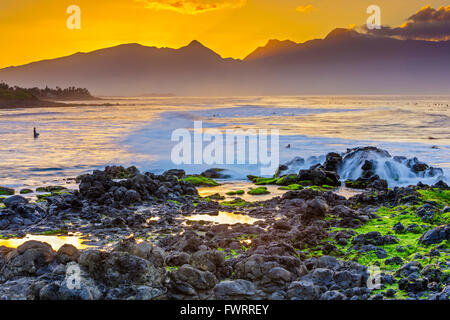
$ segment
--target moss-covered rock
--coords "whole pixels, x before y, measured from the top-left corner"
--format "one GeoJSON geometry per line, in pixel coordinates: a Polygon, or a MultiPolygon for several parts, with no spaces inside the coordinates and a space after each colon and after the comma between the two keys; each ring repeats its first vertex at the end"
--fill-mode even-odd
{"type": "Polygon", "coordinates": [[[213,186],[219,186],[220,184],[214,180],[210,178],[202,177],[204,176],[194,175],[190,175],[182,179],[182,181],[188,182],[194,185],[195,186],[204,186],[208,187],[213,186]]]}
{"type": "Polygon", "coordinates": [[[256,187],[258,188],[253,188],[248,191],[247,193],[251,195],[259,195],[270,194],[270,193],[267,189],[267,187],[256,187]]]}
{"type": "Polygon", "coordinates": [[[15,194],[15,190],[11,188],[0,186],[0,195],[13,195],[15,194]]]}
{"type": "Polygon", "coordinates": [[[282,190],[301,190],[305,188],[298,184],[291,184],[287,186],[283,186],[278,189],[282,190]]]}
{"type": "Polygon", "coordinates": [[[243,190],[238,190],[234,191],[230,191],[225,194],[231,196],[236,195],[240,195],[245,194],[245,191],[243,190]]]}
{"type": "Polygon", "coordinates": [[[349,188],[358,189],[366,189],[368,185],[369,184],[365,181],[357,180],[350,180],[350,179],[345,181],[345,186],[349,188]]]}
{"type": "Polygon", "coordinates": [[[30,189],[24,188],[26,189],[21,189],[20,192],[20,194],[29,194],[34,192],[30,189]]]}
{"type": "Polygon", "coordinates": [[[298,180],[298,176],[296,175],[285,175],[287,176],[280,177],[276,182],[277,185],[285,186],[294,185],[292,184],[297,184],[298,180]]]}

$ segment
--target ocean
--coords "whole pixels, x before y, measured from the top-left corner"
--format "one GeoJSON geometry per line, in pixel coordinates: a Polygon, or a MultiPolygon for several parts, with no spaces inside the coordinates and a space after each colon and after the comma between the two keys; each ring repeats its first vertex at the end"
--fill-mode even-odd
{"type": "MultiPolygon", "coordinates": [[[[229,180],[245,180],[248,174],[259,174],[262,165],[249,163],[235,164],[173,164],[172,150],[177,143],[171,139],[173,131],[185,128],[191,132],[195,121],[201,121],[204,129],[211,128],[221,132],[233,129],[249,130],[277,129],[279,133],[279,163],[283,164],[297,157],[305,159],[307,165],[321,161],[328,152],[343,152],[356,146],[375,146],[386,150],[393,156],[417,157],[421,161],[444,170],[444,177],[450,177],[450,97],[418,96],[304,96],[270,97],[165,97],[105,98],[101,103],[109,103],[113,106],[95,106],[98,102],[84,101],[82,107],[5,109],[0,109],[0,185],[13,187],[52,184],[110,165],[137,166],[140,170],[160,173],[172,168],[181,168],[190,173],[199,173],[211,167],[223,168],[229,180]],[[41,134],[37,140],[33,138],[33,126],[41,134]]],[[[421,179],[407,176],[390,181],[390,185],[416,183],[421,179]]],[[[237,153],[249,152],[237,149],[237,153]]]]}

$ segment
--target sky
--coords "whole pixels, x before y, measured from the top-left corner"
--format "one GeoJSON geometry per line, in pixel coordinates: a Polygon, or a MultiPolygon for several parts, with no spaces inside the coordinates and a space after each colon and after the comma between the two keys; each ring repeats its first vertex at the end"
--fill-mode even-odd
{"type": "Polygon", "coordinates": [[[78,52],[85,52],[126,43],[138,43],[149,46],[178,48],[186,45],[195,39],[224,57],[243,58],[260,46],[264,46],[269,39],[289,40],[301,42],[316,38],[323,38],[336,27],[360,26],[365,24],[368,17],[366,11],[368,6],[375,4],[381,8],[381,24],[395,28],[387,29],[390,34],[406,23],[408,18],[427,5],[437,9],[442,6],[448,6],[448,1],[431,0],[297,0],[90,0],[0,0],[0,68],[68,55],[78,52]],[[81,29],[70,30],[66,24],[68,17],[67,8],[72,5],[79,6],[81,13],[81,29]]]}

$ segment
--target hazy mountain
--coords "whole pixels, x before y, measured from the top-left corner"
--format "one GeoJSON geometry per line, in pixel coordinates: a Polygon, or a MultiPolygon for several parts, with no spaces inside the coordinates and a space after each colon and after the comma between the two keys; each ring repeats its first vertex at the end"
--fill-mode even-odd
{"type": "Polygon", "coordinates": [[[381,38],[360,34],[353,30],[335,29],[324,39],[318,39],[299,44],[289,41],[270,40],[265,47],[260,47],[243,60],[224,59],[197,41],[193,41],[187,46],[177,49],[148,47],[137,44],[127,44],[86,53],[79,53],[69,56],[0,70],[0,79],[10,84],[25,86],[69,86],[86,87],[98,95],[131,95],[146,92],[172,92],[179,95],[188,94],[202,95],[279,94],[450,94],[450,41],[435,42],[381,38]]]}

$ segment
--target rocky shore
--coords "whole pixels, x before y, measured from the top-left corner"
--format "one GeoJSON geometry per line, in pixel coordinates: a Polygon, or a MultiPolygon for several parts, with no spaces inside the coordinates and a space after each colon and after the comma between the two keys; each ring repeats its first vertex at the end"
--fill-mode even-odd
{"type": "MultiPolygon", "coordinates": [[[[60,300],[169,299],[189,299],[351,300],[416,299],[450,300],[449,272],[450,254],[450,189],[443,179],[432,185],[421,184],[390,188],[387,181],[377,175],[377,164],[368,156],[386,151],[368,147],[349,150],[344,154],[329,153],[323,163],[295,173],[288,173],[288,166],[281,166],[276,176],[268,178],[250,176],[251,189],[228,192],[231,200],[221,193],[202,198],[197,191],[200,186],[218,186],[221,170],[209,170],[200,175],[189,176],[182,170],[170,170],[161,175],[139,172],[137,168],[109,167],[76,178],[79,190],[69,190],[59,186],[47,186],[37,190],[14,190],[0,186],[0,233],[2,240],[20,239],[28,235],[65,236],[75,235],[84,240],[84,249],[67,243],[56,249],[44,242],[31,240],[16,247],[0,246],[0,299],[60,300]],[[340,174],[345,161],[356,156],[362,169],[358,178],[343,180],[340,174]],[[249,217],[252,223],[223,224],[191,217],[219,217],[224,214],[249,217]],[[277,186],[283,194],[263,201],[245,201],[242,194],[268,194],[267,186],[277,186]],[[341,183],[358,191],[348,199],[338,193],[341,183]]],[[[415,160],[398,159],[418,175],[440,177],[442,171],[415,160]]]]}

